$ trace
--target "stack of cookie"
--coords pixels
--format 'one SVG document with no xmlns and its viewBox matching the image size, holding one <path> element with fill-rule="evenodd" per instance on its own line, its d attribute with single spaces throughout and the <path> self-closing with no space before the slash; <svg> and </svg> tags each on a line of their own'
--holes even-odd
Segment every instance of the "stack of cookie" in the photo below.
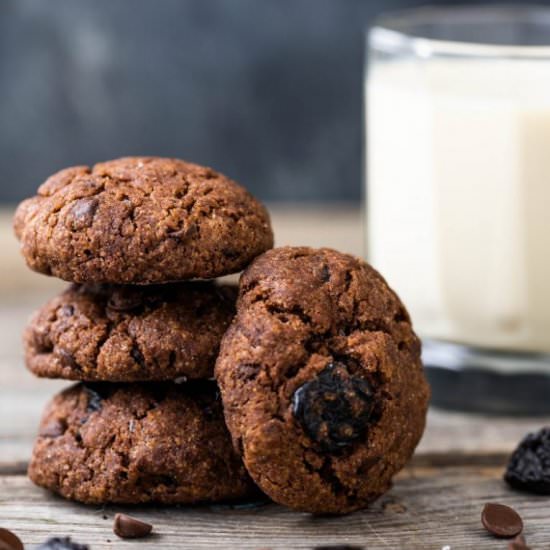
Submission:
<svg viewBox="0 0 550 550">
<path fill-rule="evenodd" d="M 212 502 L 245 497 L 256 490 L 229 439 L 215 382 L 211 381 L 220 342 L 235 312 L 236 287 L 205 280 L 241 271 L 253 258 L 273 246 L 273 239 L 267 210 L 240 186 L 212 170 L 178 160 L 154 158 L 125 158 L 88 167 L 71 167 L 50 177 L 38 190 L 38 195 L 20 204 L 13 223 L 27 263 L 34 270 L 72 282 L 72 286 L 44 306 L 32 318 L 24 334 L 26 365 L 37 376 L 81 381 L 55 397 L 45 411 L 29 469 L 31 480 L 68 498 L 90 503 L 138 503 L 152 501 L 166 503 Z"/>
<path fill-rule="evenodd" d="M 255 484 L 275 501 L 297 510 L 336 514 L 361 509 L 388 490 L 393 476 L 407 463 L 423 433 L 429 394 L 420 359 L 420 345 L 405 307 L 380 275 L 364 261 L 333 250 L 286 247 L 272 250 L 272 235 L 266 210 L 238 185 L 211 170 L 177 160 L 133 158 L 66 170 L 52 177 L 39 190 L 38 196 L 22 203 L 15 216 L 15 228 L 29 267 L 76 283 L 34 315 L 25 336 L 27 366 L 37 375 L 83 381 L 55 398 L 44 416 L 28 474 L 35 482 L 70 498 L 86 502 L 144 502 L 185 503 L 242 498 L 255 492 Z M 237 289 L 209 282 L 188 282 L 193 278 L 210 279 L 246 268 Z M 219 401 L 216 384 L 208 380 L 214 374 L 222 394 Z"/>
</svg>

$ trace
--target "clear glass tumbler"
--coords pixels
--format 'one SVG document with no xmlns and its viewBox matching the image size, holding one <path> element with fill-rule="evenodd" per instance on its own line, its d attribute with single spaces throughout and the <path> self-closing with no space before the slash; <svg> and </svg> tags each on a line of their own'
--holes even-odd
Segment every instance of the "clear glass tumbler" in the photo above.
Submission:
<svg viewBox="0 0 550 550">
<path fill-rule="evenodd" d="M 452 408 L 503 413 L 550 413 L 550 9 L 542 7 L 475 7 L 423 8 L 382 16 L 368 34 L 368 64 L 366 73 L 367 213 L 367 257 L 402 297 L 424 342 L 423 357 L 432 386 L 434 404 Z"/>
</svg>

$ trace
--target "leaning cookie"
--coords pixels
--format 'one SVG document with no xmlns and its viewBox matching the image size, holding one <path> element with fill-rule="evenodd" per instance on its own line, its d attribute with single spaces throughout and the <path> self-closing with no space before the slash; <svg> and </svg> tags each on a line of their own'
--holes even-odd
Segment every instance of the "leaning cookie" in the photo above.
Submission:
<svg viewBox="0 0 550 550">
<path fill-rule="evenodd" d="M 234 314 L 236 294 L 236 287 L 196 282 L 150 286 L 112 286 L 108 285 L 80 286 L 74 285 L 50 301 L 33 315 L 27 327 L 24 336 L 26 366 L 37 376 L 72 380 L 120 382 L 153 380 L 160 381 L 181 378 L 212 378 L 214 365 L 221 339 Z"/>
<path fill-rule="evenodd" d="M 205 381 L 185 384 L 110 384 L 76 385 L 57 395 L 45 410 L 29 468 L 29 476 L 33 482 L 66 498 L 86 503 L 189 503 L 234 500 L 254 495 L 257 491 L 234 450 L 223 421 L 221 406 L 214 383 Z"/>
<path fill-rule="evenodd" d="M 81 166 L 68 168 L 53 175 L 38 189 L 38 194 L 20 204 L 14 218 L 14 231 L 21 242 L 22 253 L 31 269 L 76 283 L 118 283 L 147 284 L 198 278 L 211 278 L 240 271 L 256 256 L 273 246 L 273 237 L 268 214 L 264 207 L 242 187 L 228 178 L 208 168 L 175 159 L 148 157 L 130 157 L 97 164 L 92 168 Z"/>
<path fill-rule="evenodd" d="M 423 433 L 429 393 L 420 359 L 420 345 L 403 304 L 378 273 L 363 261 L 329 249 L 282 248 L 270 251 L 254 261 L 242 276 L 236 317 L 224 337 L 216 366 L 216 375 L 222 394 L 226 422 L 250 474 L 263 491 L 277 502 L 296 509 L 316 513 L 347 513 L 364 507 L 389 489 L 393 475 L 405 465 Z"/>
</svg>

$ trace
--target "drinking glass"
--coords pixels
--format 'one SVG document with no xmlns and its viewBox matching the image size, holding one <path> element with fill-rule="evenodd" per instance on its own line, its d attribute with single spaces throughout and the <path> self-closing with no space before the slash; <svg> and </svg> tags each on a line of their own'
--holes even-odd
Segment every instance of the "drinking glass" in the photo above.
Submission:
<svg viewBox="0 0 550 550">
<path fill-rule="evenodd" d="M 473 7 L 421 8 L 381 16 L 368 34 L 368 62 L 366 74 L 366 143 L 367 257 L 405 301 L 423 343 L 423 360 L 432 386 L 433 404 L 463 410 L 519 414 L 550 413 L 550 9 L 542 7 Z"/>
</svg>

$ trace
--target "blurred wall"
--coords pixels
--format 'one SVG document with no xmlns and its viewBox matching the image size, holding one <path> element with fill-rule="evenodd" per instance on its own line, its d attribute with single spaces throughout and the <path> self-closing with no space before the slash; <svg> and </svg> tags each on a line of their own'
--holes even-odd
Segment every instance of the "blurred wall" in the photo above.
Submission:
<svg viewBox="0 0 550 550">
<path fill-rule="evenodd" d="M 364 29 L 378 11 L 420 4 L 414 1 L 309 0 L 0 0 L 0 202 L 15 201 L 32 193 L 45 177 L 64 166 L 88 163 L 131 154 L 176 156 L 213 166 L 244 183 L 252 191 L 267 200 L 359 201 L 361 181 L 362 93 Z"/>
</svg>

